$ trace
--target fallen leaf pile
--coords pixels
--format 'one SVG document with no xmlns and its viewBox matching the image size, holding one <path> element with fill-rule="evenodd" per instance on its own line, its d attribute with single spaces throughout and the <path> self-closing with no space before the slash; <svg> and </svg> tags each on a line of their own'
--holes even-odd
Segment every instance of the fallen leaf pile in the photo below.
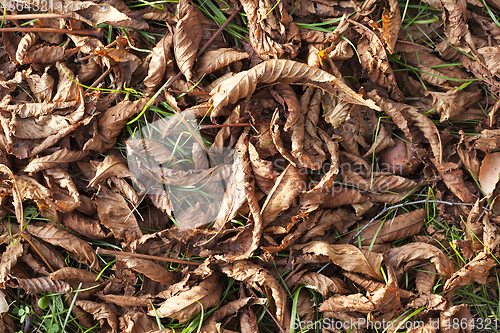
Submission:
<svg viewBox="0 0 500 333">
<path fill-rule="evenodd" d="M 487 285 L 490 326 L 496 323 L 498 300 L 498 256 L 500 252 L 500 128 L 500 25 L 495 16 L 500 9 L 499 1 L 458 0 L 406 1 L 256 0 L 155 2 L 111 0 L 82 1 L 52 0 L 51 13 L 40 13 L 26 1 L 13 0 L 2 21 L 2 47 L 0 51 L 0 245 L 0 332 L 193 332 L 370 332 L 379 323 L 388 332 L 468 332 L 479 327 L 477 302 L 464 300 L 463 287 Z M 231 21 L 222 32 L 217 30 L 231 15 Z"/>
</svg>

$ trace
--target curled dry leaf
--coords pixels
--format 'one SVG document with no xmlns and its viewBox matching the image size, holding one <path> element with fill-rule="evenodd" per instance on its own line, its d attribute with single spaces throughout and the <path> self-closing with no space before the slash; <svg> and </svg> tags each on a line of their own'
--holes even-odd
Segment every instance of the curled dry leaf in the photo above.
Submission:
<svg viewBox="0 0 500 333">
<path fill-rule="evenodd" d="M 219 48 L 221 49 L 207 51 L 198 59 L 195 68 L 195 73 L 197 78 L 200 78 L 204 75 L 211 73 L 228 65 L 236 61 L 248 58 L 249 54 L 245 52 L 241 52 L 230 48 Z"/>
<path fill-rule="evenodd" d="M 367 297 L 361 294 L 343 295 L 335 295 L 323 302 L 318 310 L 321 312 L 329 311 L 338 312 L 353 312 L 368 313 L 376 311 L 387 311 L 399 308 L 401 306 L 399 292 L 395 274 L 393 269 L 388 265 L 388 281 L 386 285 L 372 293 L 367 293 Z"/>
<path fill-rule="evenodd" d="M 202 27 L 199 20 L 197 10 L 191 0 L 181 0 L 178 4 L 177 25 L 176 25 L 173 39 L 175 59 L 179 68 L 189 82 L 193 75 L 192 70 L 202 37 Z"/>
<path fill-rule="evenodd" d="M 316 127 L 319 119 L 320 109 L 320 103 L 323 93 L 320 89 L 316 89 L 312 87 L 308 87 L 300 100 L 300 113 L 298 117 L 296 125 L 292 129 L 292 134 L 291 138 L 292 144 L 292 149 L 291 153 L 297 160 L 297 165 L 304 168 L 309 168 L 315 170 L 320 169 L 326 158 L 325 153 L 322 148 L 322 141 L 318 136 Z"/>
<path fill-rule="evenodd" d="M 474 282 L 481 284 L 487 284 L 487 279 L 490 269 L 496 266 L 497 262 L 486 252 L 481 252 L 481 253 L 459 270 L 452 275 L 446 282 L 443 291 L 444 296 L 448 298 L 452 297 L 455 290 L 461 286 L 468 285 Z"/>
<path fill-rule="evenodd" d="M 83 158 L 88 154 L 84 151 L 71 151 L 65 148 L 57 151 L 56 152 L 46 156 L 33 159 L 29 164 L 25 167 L 24 172 L 34 173 L 43 170 L 51 168 L 56 167 L 63 163 L 75 162 Z"/>
<path fill-rule="evenodd" d="M 244 282 L 251 287 L 261 291 L 262 292 L 264 288 L 269 288 L 275 303 L 276 309 L 276 318 L 281 325 L 288 327 L 290 320 L 290 315 L 286 306 L 286 294 L 284 290 L 275 278 L 265 269 L 251 262 L 242 260 L 243 261 L 238 261 L 231 264 L 224 264 L 220 267 L 222 272 L 228 276 L 233 278 L 238 281 Z"/>
<path fill-rule="evenodd" d="M 304 255 L 311 255 L 327 257 L 336 265 L 337 265 L 348 271 L 366 274 L 379 280 L 383 280 L 380 269 L 383 258 L 381 254 L 360 249 L 352 245 L 344 244 L 328 244 L 327 242 L 319 241 L 314 241 L 303 245 L 296 245 L 291 248 L 294 250 L 299 250 Z"/>
<path fill-rule="evenodd" d="M 130 117 L 141 111 L 148 101 L 144 98 L 134 101 L 122 101 L 107 110 L 98 117 L 98 126 L 97 126 L 100 139 L 102 141 L 100 147 L 92 150 L 103 151 L 112 148 L 115 143 L 118 136 Z"/>
<path fill-rule="evenodd" d="M 163 318 L 167 317 L 179 320 L 179 322 L 185 322 L 192 316 L 198 313 L 203 309 L 204 311 L 214 306 L 218 305 L 220 301 L 220 297 L 223 287 L 219 280 L 219 274 L 213 272 L 207 279 L 203 280 L 200 284 L 172 295 L 162 303 L 154 310 L 149 310 L 148 315 Z"/>
<path fill-rule="evenodd" d="M 128 308 L 125 312 L 119 319 L 120 329 L 122 333 L 137 333 L 150 332 L 158 329 L 158 326 L 150 320 L 146 313 L 136 308 Z"/>
<path fill-rule="evenodd" d="M 15 242 L 10 242 L 6 249 L 2 254 L 0 264 L 0 287 L 4 288 L 7 278 L 10 273 L 12 267 L 15 266 L 19 258 L 23 253 L 24 248 L 23 244 L 19 238 Z"/>
<path fill-rule="evenodd" d="M 261 213 L 263 220 L 264 226 L 275 220 L 276 217 L 283 211 L 287 209 L 295 202 L 297 197 L 305 190 L 306 184 L 306 175 L 303 169 L 300 169 L 290 164 L 277 179 L 273 189 L 270 191 L 265 203 L 262 208 Z"/>
<path fill-rule="evenodd" d="M 391 98 L 398 101 L 404 101 L 404 96 L 397 84 L 393 70 L 389 63 L 387 54 L 383 44 L 377 35 L 372 31 L 366 27 L 356 22 L 354 29 L 363 36 L 358 43 L 357 48 L 361 63 L 372 81 L 388 89 L 391 95 Z"/>
<path fill-rule="evenodd" d="M 417 127 L 421 130 L 426 139 L 428 140 L 435 159 L 438 165 L 442 163 L 442 150 L 441 137 L 434 123 L 429 118 L 422 114 L 415 108 L 407 104 L 395 102 L 387 98 L 382 96 L 375 90 L 368 92 L 368 96 L 381 106 L 383 111 L 393 119 L 395 123 L 405 134 L 406 138 L 415 143 L 408 127 L 408 120 L 413 121 Z"/>
<path fill-rule="evenodd" d="M 124 256 L 121 255 L 116 257 L 120 266 L 124 266 L 137 272 L 143 274 L 152 280 L 166 285 L 169 285 L 177 281 L 177 277 L 171 272 L 167 270 L 167 269 L 151 260 Z"/>
<path fill-rule="evenodd" d="M 387 51 L 391 54 L 395 53 L 395 46 L 398 39 L 398 34 L 402 23 L 400 11 L 398 3 L 396 0 L 388 0 L 389 8 L 385 7 L 382 16 L 382 38 L 385 44 Z"/>
<path fill-rule="evenodd" d="M 425 91 L 424 96 L 432 96 L 433 100 L 433 106 L 437 112 L 441 114 L 440 122 L 444 122 L 451 119 L 452 120 L 459 116 L 466 111 L 468 107 L 479 101 L 482 97 L 482 90 L 476 89 L 474 91 L 456 90 L 451 90 L 444 92 Z"/>
<path fill-rule="evenodd" d="M 171 34 L 167 34 L 159 41 L 155 48 L 153 48 L 152 53 L 148 55 L 149 63 L 148 73 L 144 81 L 144 85 L 150 90 L 154 89 L 159 86 L 162 80 L 166 70 L 167 62 L 169 59 L 173 42 L 173 37 Z"/>
<path fill-rule="evenodd" d="M 211 115 L 212 120 L 219 115 L 222 108 L 230 103 L 234 103 L 240 99 L 249 96 L 255 91 L 257 84 L 273 84 L 277 83 L 300 84 L 315 86 L 331 93 L 335 93 L 337 88 L 341 92 L 341 96 L 350 103 L 364 105 L 379 111 L 380 109 L 372 100 L 366 100 L 360 95 L 356 93 L 338 78 L 322 70 L 308 66 L 302 63 L 289 60 L 270 60 L 261 63 L 247 71 L 243 71 L 224 81 L 210 92 L 211 96 L 210 103 L 214 105 Z"/>
<path fill-rule="evenodd" d="M 450 277 L 454 272 L 453 264 L 443 251 L 430 244 L 415 242 L 396 248 L 391 249 L 386 253 L 389 263 L 395 268 L 397 276 L 399 276 L 409 268 L 414 266 L 422 262 L 429 260 L 434 264 L 438 273 L 447 277 Z"/>
<path fill-rule="evenodd" d="M 77 255 L 75 259 L 80 262 L 87 265 L 92 269 L 99 270 L 99 263 L 96 255 L 89 243 L 78 238 L 52 224 L 47 223 L 41 226 L 29 225 L 26 226 L 26 230 L 31 234 L 50 244 L 63 247 L 68 251 Z"/>
<path fill-rule="evenodd" d="M 84 310 L 93 315 L 94 319 L 99 321 L 102 329 L 101 332 L 117 333 L 118 327 L 118 322 L 116 314 L 110 306 L 106 304 L 83 300 L 77 300 L 75 304 Z"/>
<path fill-rule="evenodd" d="M 295 285 L 304 285 L 320 293 L 326 300 L 330 293 L 339 294 L 349 294 L 350 292 L 347 288 L 347 286 L 341 279 L 337 278 L 330 278 L 322 274 L 317 273 L 313 272 L 307 272 L 300 277 L 295 283 Z"/>
<path fill-rule="evenodd" d="M 237 315 L 239 311 L 252 305 L 256 304 L 261 305 L 265 304 L 267 300 L 264 298 L 247 297 L 245 298 L 240 298 L 218 308 L 209 319 L 205 321 L 201 329 L 202 332 L 217 332 L 223 329 L 224 325 L 228 320 Z"/>
<path fill-rule="evenodd" d="M 111 177 L 117 177 L 122 178 L 131 177 L 130 170 L 125 166 L 120 159 L 114 155 L 108 155 L 98 166 L 94 177 L 89 181 L 89 186 L 93 187 Z"/>
<path fill-rule="evenodd" d="M 104 226 L 111 230 L 114 236 L 119 239 L 124 239 L 127 244 L 134 240 L 138 239 L 142 236 L 142 232 L 139 227 L 135 217 L 124 198 L 119 194 L 112 191 L 101 185 L 95 198 L 99 219 Z"/>
<path fill-rule="evenodd" d="M 50 189 L 54 195 L 54 203 L 60 211 L 64 212 L 68 212 L 73 210 L 80 205 L 80 199 L 79 192 L 76 186 L 73 181 L 72 177 L 62 169 L 58 167 L 48 169 L 44 170 L 44 175 L 47 183 Z"/>
<path fill-rule="evenodd" d="M 130 28 L 132 27 L 125 24 L 133 22 L 131 18 L 124 13 L 120 12 L 118 9 L 111 5 L 106 3 L 95 3 L 90 1 L 58 0 L 53 0 L 53 8 L 55 13 L 68 15 L 73 18 L 84 22 L 94 27 L 102 23 Z M 133 27 L 137 29 L 144 29 L 149 26 L 143 20 L 134 20 L 135 25 Z"/>
</svg>

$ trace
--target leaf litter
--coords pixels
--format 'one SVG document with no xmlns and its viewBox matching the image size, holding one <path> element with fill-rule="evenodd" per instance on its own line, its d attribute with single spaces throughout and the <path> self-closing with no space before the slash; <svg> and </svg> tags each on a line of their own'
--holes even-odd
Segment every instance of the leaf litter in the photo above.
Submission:
<svg viewBox="0 0 500 333">
<path fill-rule="evenodd" d="M 156 2 L 111 0 L 101 1 L 50 1 L 50 8 L 28 6 L 32 2 L 13 0 L 2 21 L 3 33 L 0 51 L 0 243 L 1 331 L 94 332 L 279 332 L 318 331 L 372 332 L 378 324 L 389 331 L 440 331 L 466 332 L 497 323 L 500 240 L 499 98 L 500 8 L 495 1 L 288 1 L 258 0 Z"/>
</svg>

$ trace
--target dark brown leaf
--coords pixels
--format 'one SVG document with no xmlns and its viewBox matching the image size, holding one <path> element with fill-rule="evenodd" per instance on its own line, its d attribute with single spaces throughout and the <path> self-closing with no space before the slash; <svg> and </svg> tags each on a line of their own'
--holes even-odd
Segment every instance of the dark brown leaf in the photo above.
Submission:
<svg viewBox="0 0 500 333">
<path fill-rule="evenodd" d="M 94 251 L 88 242 L 84 241 L 57 227 L 53 224 L 48 223 L 42 226 L 27 225 L 26 230 L 31 234 L 53 245 L 60 246 L 77 255 L 76 259 L 81 262 L 96 270 L 99 270 L 99 264 L 98 259 Z"/>
<path fill-rule="evenodd" d="M 177 24 L 175 28 L 173 39 L 174 47 L 174 53 L 177 65 L 188 81 L 190 81 L 193 75 L 192 70 L 202 37 L 202 27 L 199 20 L 197 11 L 193 3 L 189 0 L 181 0 L 178 4 Z"/>
<path fill-rule="evenodd" d="M 115 237 L 119 239 L 124 239 L 127 244 L 141 237 L 142 233 L 137 223 L 135 216 L 128 206 L 124 198 L 119 194 L 111 191 L 104 186 L 100 186 L 99 190 L 95 198 L 100 222 L 109 229 L 110 229 Z"/>
</svg>

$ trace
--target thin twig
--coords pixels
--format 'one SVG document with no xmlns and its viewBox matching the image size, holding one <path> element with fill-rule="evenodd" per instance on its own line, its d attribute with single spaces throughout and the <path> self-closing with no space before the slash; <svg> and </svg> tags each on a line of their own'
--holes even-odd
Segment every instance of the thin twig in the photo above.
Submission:
<svg viewBox="0 0 500 333">
<path fill-rule="evenodd" d="M 238 123 L 234 124 L 215 124 L 203 125 L 199 125 L 200 129 L 208 129 L 217 128 L 232 127 L 236 127 L 255 126 L 268 126 L 271 124 L 269 123 L 259 123 L 255 124 L 247 123 Z M 276 125 L 283 125 L 286 123 L 282 122 L 284 123 L 276 123 Z"/>
<path fill-rule="evenodd" d="M 126 256 L 138 258 L 156 260 L 175 263 L 181 264 L 200 265 L 203 263 L 189 261 L 178 259 L 148 255 L 134 253 L 119 251 L 110 250 L 102 249 L 98 247 L 96 250 L 97 255 L 98 254 L 106 254 L 118 256 Z"/>
<path fill-rule="evenodd" d="M 85 90 L 84 94 L 86 94 L 91 90 L 94 88 L 96 88 L 101 81 L 110 73 L 111 69 L 109 67 L 88 89 Z"/>
<path fill-rule="evenodd" d="M 26 14 L 6 15 L 1 17 L 6 21 L 15 20 L 25 20 L 42 19 L 61 18 L 65 18 L 70 16 L 64 14 L 48 13 L 38 13 L 36 14 Z"/>
<path fill-rule="evenodd" d="M 52 272 L 54 272 L 54 270 L 51 265 L 50 265 L 46 259 L 37 248 L 30 240 L 29 237 L 24 234 L 22 230 L 21 231 L 20 236 L 27 241 L 42 259 L 47 266 L 50 270 Z"/>
<path fill-rule="evenodd" d="M 277 320 L 273 314 L 271 313 L 267 307 L 263 306 L 265 310 L 271 317 L 272 318 L 279 329 L 280 332 L 284 332 L 284 331 L 281 325 Z M 252 289 L 248 289 L 253 295 L 254 297 L 259 298 L 256 294 Z"/>
<path fill-rule="evenodd" d="M 79 29 L 71 30 L 67 29 L 49 28 L 31 28 L 17 27 L 15 28 L 0 28 L 0 32 L 36 32 L 59 33 L 71 34 L 84 35 L 89 35 L 94 36 L 98 38 L 102 38 L 103 32 L 101 28 L 95 29 Z"/>
</svg>

